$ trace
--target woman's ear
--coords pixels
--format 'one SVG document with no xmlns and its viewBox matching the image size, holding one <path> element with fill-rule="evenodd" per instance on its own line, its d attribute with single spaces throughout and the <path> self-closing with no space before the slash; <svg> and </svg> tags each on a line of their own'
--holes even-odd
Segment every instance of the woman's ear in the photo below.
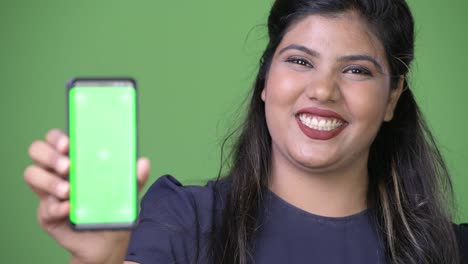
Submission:
<svg viewBox="0 0 468 264">
<path fill-rule="evenodd" d="M 266 99 L 266 90 L 264 87 L 261 93 L 261 98 L 264 103 Z"/>
<path fill-rule="evenodd" d="M 390 93 L 389 100 L 387 104 L 386 113 L 385 111 L 384 121 L 388 122 L 392 120 L 394 113 L 395 108 L 402 92 L 406 89 L 405 84 L 405 77 L 406 76 L 402 75 L 400 77 L 396 88 L 391 90 Z"/>
</svg>

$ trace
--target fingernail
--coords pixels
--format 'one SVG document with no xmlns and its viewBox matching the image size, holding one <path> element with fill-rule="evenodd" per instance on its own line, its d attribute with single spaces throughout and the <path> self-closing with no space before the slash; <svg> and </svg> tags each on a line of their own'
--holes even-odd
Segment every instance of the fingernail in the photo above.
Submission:
<svg viewBox="0 0 468 264">
<path fill-rule="evenodd" d="M 62 197 L 66 195 L 69 189 L 69 184 L 67 183 L 62 183 L 64 182 L 60 183 L 59 183 L 57 187 L 57 191 L 58 195 Z"/>
<path fill-rule="evenodd" d="M 58 164 L 58 170 L 59 172 L 63 172 L 63 173 L 67 171 L 69 164 L 69 160 L 66 158 L 60 158 Z"/>
<path fill-rule="evenodd" d="M 64 150 L 67 144 L 67 139 L 65 137 L 61 137 L 63 138 L 60 138 L 57 144 L 57 148 L 61 151 Z"/>
</svg>

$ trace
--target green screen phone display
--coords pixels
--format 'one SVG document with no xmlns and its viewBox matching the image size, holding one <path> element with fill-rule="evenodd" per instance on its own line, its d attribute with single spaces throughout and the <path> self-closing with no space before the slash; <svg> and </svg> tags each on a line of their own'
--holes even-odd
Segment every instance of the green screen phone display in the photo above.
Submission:
<svg viewBox="0 0 468 264">
<path fill-rule="evenodd" d="M 75 79 L 68 87 L 68 126 L 70 142 L 70 173 L 69 177 L 70 185 L 70 211 L 69 220 L 76 229 L 131 228 L 135 222 L 138 212 L 136 165 L 137 153 L 137 91 L 133 81 L 118 80 L 114 81 L 84 80 Z"/>
</svg>

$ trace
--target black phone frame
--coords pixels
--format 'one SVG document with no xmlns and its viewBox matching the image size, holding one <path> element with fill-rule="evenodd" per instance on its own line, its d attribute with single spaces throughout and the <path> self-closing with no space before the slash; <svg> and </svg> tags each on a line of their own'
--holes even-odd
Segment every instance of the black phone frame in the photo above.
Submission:
<svg viewBox="0 0 468 264">
<path fill-rule="evenodd" d="M 124 81 L 131 82 L 136 93 L 136 155 L 135 160 L 137 161 L 139 154 L 139 91 L 136 80 L 131 77 L 74 77 L 67 82 L 66 89 L 66 133 L 69 138 L 69 95 L 70 91 L 74 86 L 75 82 L 88 82 L 86 81 L 95 82 L 113 82 Z M 139 214 L 139 203 L 138 192 L 137 190 L 136 205 L 136 217 L 134 221 L 128 222 L 104 223 L 95 223 L 77 224 L 72 222 L 68 215 L 68 223 L 71 228 L 77 231 L 86 231 L 109 230 L 126 230 L 135 228 L 137 225 Z M 138 181 L 135 177 L 136 185 L 138 189 Z"/>
</svg>

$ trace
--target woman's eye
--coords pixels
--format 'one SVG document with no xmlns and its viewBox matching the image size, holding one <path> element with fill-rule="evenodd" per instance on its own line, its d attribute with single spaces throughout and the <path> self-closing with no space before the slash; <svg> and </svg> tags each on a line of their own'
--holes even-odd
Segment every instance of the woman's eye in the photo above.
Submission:
<svg viewBox="0 0 468 264">
<path fill-rule="evenodd" d="M 311 68 L 313 67 L 311 63 L 307 60 L 302 58 L 292 57 L 291 57 L 286 60 L 286 62 L 287 62 L 300 65 L 303 66 Z"/>
<path fill-rule="evenodd" d="M 345 70 L 345 73 L 349 73 L 353 74 L 362 75 L 372 76 L 371 72 L 368 70 L 364 68 L 358 67 L 353 67 Z"/>
</svg>

